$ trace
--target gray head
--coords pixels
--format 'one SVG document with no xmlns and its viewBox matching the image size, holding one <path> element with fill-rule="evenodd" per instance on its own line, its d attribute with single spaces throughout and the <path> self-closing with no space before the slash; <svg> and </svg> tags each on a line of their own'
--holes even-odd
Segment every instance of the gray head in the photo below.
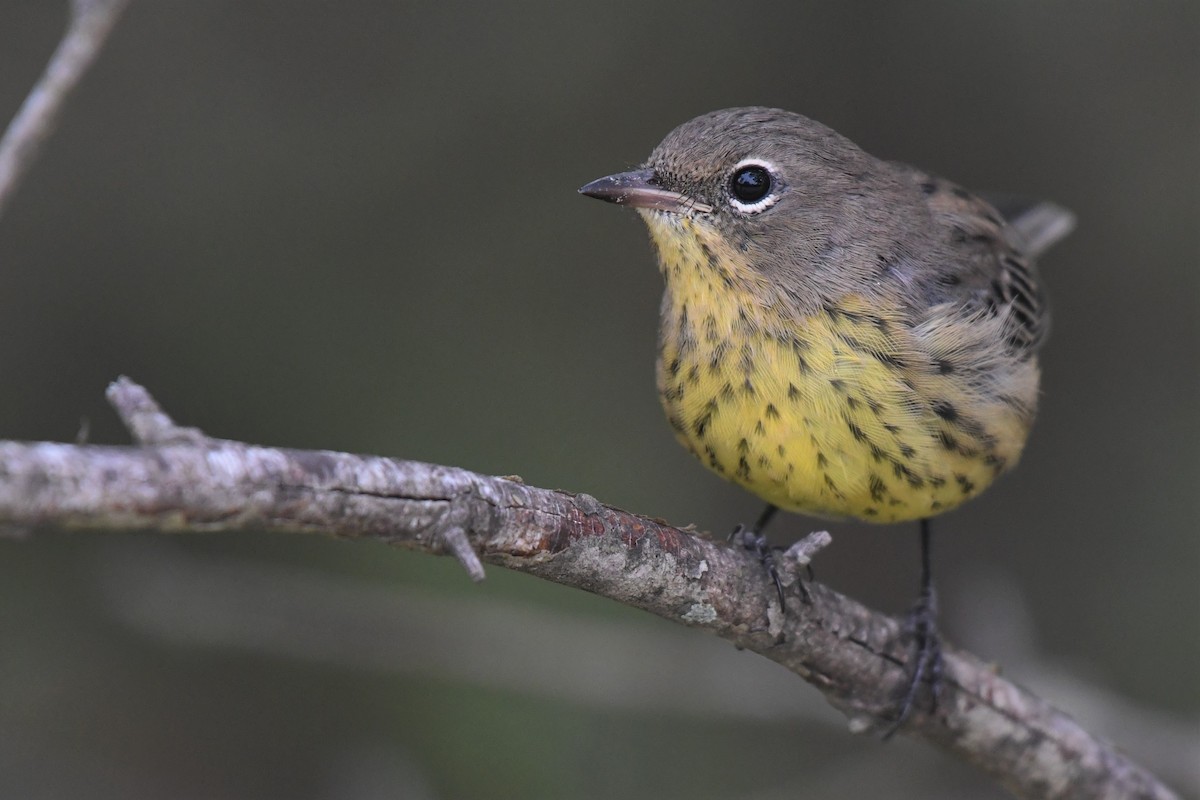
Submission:
<svg viewBox="0 0 1200 800">
<path fill-rule="evenodd" d="M 580 189 L 582 193 L 664 215 L 689 216 L 694 222 L 712 228 L 756 269 L 768 275 L 799 304 L 807 307 L 867 282 L 879 252 L 913 251 L 912 238 L 922 225 L 928 225 L 928 211 L 909 179 L 893 165 L 874 158 L 832 129 L 798 114 L 762 106 L 721 110 L 700 116 L 676 128 L 659 144 L 639 170 L 603 178 Z"/>
</svg>

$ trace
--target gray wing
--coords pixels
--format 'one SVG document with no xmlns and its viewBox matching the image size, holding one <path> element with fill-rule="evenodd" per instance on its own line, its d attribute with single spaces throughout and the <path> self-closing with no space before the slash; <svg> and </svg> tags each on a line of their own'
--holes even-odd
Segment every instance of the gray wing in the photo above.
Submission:
<svg viewBox="0 0 1200 800">
<path fill-rule="evenodd" d="M 1071 230 L 1074 218 L 1070 213 L 1050 203 L 1024 201 L 998 197 L 995 204 L 950 182 L 910 168 L 934 219 L 944 231 L 955 257 L 949 259 L 943 281 L 953 283 L 956 295 L 992 314 L 1008 316 L 1007 340 L 1016 351 L 1029 355 L 1036 353 L 1049 331 L 1049 311 L 1034 259 Z"/>
</svg>

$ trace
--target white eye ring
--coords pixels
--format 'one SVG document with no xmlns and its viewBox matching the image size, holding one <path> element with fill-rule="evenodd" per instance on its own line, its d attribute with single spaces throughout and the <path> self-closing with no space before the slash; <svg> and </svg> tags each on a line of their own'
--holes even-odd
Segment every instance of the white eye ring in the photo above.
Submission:
<svg viewBox="0 0 1200 800">
<path fill-rule="evenodd" d="M 761 213 L 771 207 L 779 200 L 782 183 L 779 177 L 777 168 L 770 162 L 755 158 L 748 158 L 736 163 L 730 175 L 728 190 L 730 203 L 736 211 L 743 214 L 750 215 Z M 766 172 L 769 179 L 766 191 L 760 198 L 748 200 L 739 197 L 736 192 L 736 182 L 740 174 L 747 172 Z"/>
</svg>

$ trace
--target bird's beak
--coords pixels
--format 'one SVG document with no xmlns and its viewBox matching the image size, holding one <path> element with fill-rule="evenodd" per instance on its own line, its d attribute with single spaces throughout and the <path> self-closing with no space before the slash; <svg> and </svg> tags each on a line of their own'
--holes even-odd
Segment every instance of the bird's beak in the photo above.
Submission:
<svg viewBox="0 0 1200 800">
<path fill-rule="evenodd" d="M 578 190 L 581 194 L 621 205 L 678 213 L 696 212 L 707 213 L 713 210 L 712 206 L 680 193 L 662 188 L 658 185 L 653 169 L 642 169 L 607 176 L 588 183 Z"/>
</svg>

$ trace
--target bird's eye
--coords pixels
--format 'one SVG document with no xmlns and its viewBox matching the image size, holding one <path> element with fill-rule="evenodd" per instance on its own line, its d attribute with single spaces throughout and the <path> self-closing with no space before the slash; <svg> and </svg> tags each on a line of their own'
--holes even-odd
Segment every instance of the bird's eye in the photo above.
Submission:
<svg viewBox="0 0 1200 800">
<path fill-rule="evenodd" d="M 744 203 L 753 203 L 759 201 L 771 190 L 771 176 L 763 166 L 754 165 L 741 168 L 734 173 L 732 181 L 732 189 L 735 196 Z"/>
<path fill-rule="evenodd" d="M 775 191 L 778 183 L 769 165 L 756 161 L 747 161 L 739 164 L 734 170 L 730 178 L 729 189 L 733 206 L 743 213 L 758 213 L 772 205 L 777 198 Z"/>
</svg>

